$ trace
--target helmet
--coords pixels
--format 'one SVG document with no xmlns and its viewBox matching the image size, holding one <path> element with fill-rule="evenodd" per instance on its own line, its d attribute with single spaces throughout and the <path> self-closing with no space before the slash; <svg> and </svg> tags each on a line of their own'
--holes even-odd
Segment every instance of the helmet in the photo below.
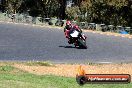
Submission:
<svg viewBox="0 0 132 88">
<path fill-rule="evenodd" d="M 66 24 L 66 29 L 68 29 L 69 30 L 72 26 L 71 21 L 67 21 Z"/>
<path fill-rule="evenodd" d="M 67 21 L 66 24 L 67 25 L 71 25 L 71 21 Z"/>
</svg>

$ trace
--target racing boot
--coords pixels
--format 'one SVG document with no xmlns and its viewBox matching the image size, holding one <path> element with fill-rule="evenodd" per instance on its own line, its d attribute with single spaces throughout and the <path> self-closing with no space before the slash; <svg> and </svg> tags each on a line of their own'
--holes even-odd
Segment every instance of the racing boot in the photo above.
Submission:
<svg viewBox="0 0 132 88">
<path fill-rule="evenodd" d="M 72 44 L 72 42 L 71 38 L 68 38 L 68 43 L 71 44 Z"/>
<path fill-rule="evenodd" d="M 73 44 L 72 43 L 69 39 L 68 42 L 69 44 Z"/>
</svg>

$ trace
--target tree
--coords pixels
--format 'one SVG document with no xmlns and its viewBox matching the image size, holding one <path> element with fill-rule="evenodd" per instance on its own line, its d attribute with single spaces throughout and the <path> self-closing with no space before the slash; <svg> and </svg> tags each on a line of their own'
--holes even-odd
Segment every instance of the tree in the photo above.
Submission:
<svg viewBox="0 0 132 88">
<path fill-rule="evenodd" d="M 34 16 L 35 16 L 50 17 L 56 15 L 54 12 L 56 12 L 58 10 L 59 6 L 58 2 L 55 0 L 24 0 L 21 6 L 20 11 L 23 12 L 29 12 L 29 15 Z"/>
<path fill-rule="evenodd" d="M 60 5 L 59 12 L 59 18 L 61 19 L 65 19 L 66 15 L 65 11 L 66 9 L 66 0 L 57 0 Z"/>
<path fill-rule="evenodd" d="M 66 14 L 68 17 L 68 19 L 73 20 L 75 20 L 78 16 L 79 14 L 80 16 L 80 11 L 78 6 L 73 6 L 75 7 L 67 7 L 66 10 Z"/>
<path fill-rule="evenodd" d="M 0 10 L 3 12 L 5 12 L 6 8 L 6 0 L 1 0 L 0 3 Z"/>
<path fill-rule="evenodd" d="M 6 2 L 7 6 L 6 10 L 10 13 L 14 13 L 14 14 L 18 12 L 19 7 L 21 6 L 22 0 L 7 0 Z"/>
</svg>

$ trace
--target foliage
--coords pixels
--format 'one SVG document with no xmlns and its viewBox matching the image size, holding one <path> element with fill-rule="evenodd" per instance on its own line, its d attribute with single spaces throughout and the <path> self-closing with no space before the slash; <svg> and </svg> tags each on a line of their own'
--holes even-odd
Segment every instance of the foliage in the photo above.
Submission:
<svg viewBox="0 0 132 88">
<path fill-rule="evenodd" d="M 73 6 L 75 7 L 67 7 L 66 9 L 66 13 L 68 17 L 68 19 L 69 19 L 73 20 L 77 18 L 80 13 L 79 7 L 77 6 Z"/>
<path fill-rule="evenodd" d="M 132 13 L 132 1 L 130 0 L 73 0 L 75 3 L 76 4 L 72 7 L 70 7 L 66 8 L 66 0 L 6 0 L 6 11 L 9 13 L 27 13 L 32 16 L 37 17 L 35 16 L 48 17 L 58 17 L 64 19 L 68 19 L 66 18 L 79 21 L 84 21 L 98 23 L 112 24 L 116 26 L 117 25 L 128 26 L 132 26 L 132 17 L 131 19 Z"/>
<path fill-rule="evenodd" d="M 6 5 L 7 3 L 7 5 L 6 9 L 8 13 L 14 13 L 14 14 L 18 12 L 19 7 L 21 6 L 22 0 L 7 0 Z"/>
<path fill-rule="evenodd" d="M 79 8 L 79 9 L 81 13 L 78 17 L 80 17 L 78 18 L 83 20 L 80 21 L 85 21 L 89 22 L 100 23 L 111 24 L 117 26 L 117 25 L 128 26 L 132 26 L 132 17 L 131 19 L 132 13 L 132 5 L 131 7 L 132 2 L 128 0 L 86 0 L 82 1 L 82 2 Z M 83 16 L 83 19 L 82 18 Z"/>
</svg>

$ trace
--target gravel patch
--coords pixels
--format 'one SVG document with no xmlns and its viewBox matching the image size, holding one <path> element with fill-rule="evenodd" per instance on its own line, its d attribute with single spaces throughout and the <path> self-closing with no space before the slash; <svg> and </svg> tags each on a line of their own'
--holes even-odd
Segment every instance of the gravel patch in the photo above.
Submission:
<svg viewBox="0 0 132 88">
<path fill-rule="evenodd" d="M 76 77 L 77 72 L 78 74 L 78 69 L 80 65 L 78 64 L 72 64 L 74 65 L 66 64 L 56 64 L 53 66 L 29 66 L 22 64 L 14 64 L 13 66 L 20 69 L 34 74 L 41 75 L 55 75 L 59 76 L 72 77 Z M 90 74 L 128 74 L 132 75 L 132 64 L 93 64 L 91 65 L 82 65 L 82 66 L 85 71 L 85 73 Z"/>
</svg>

